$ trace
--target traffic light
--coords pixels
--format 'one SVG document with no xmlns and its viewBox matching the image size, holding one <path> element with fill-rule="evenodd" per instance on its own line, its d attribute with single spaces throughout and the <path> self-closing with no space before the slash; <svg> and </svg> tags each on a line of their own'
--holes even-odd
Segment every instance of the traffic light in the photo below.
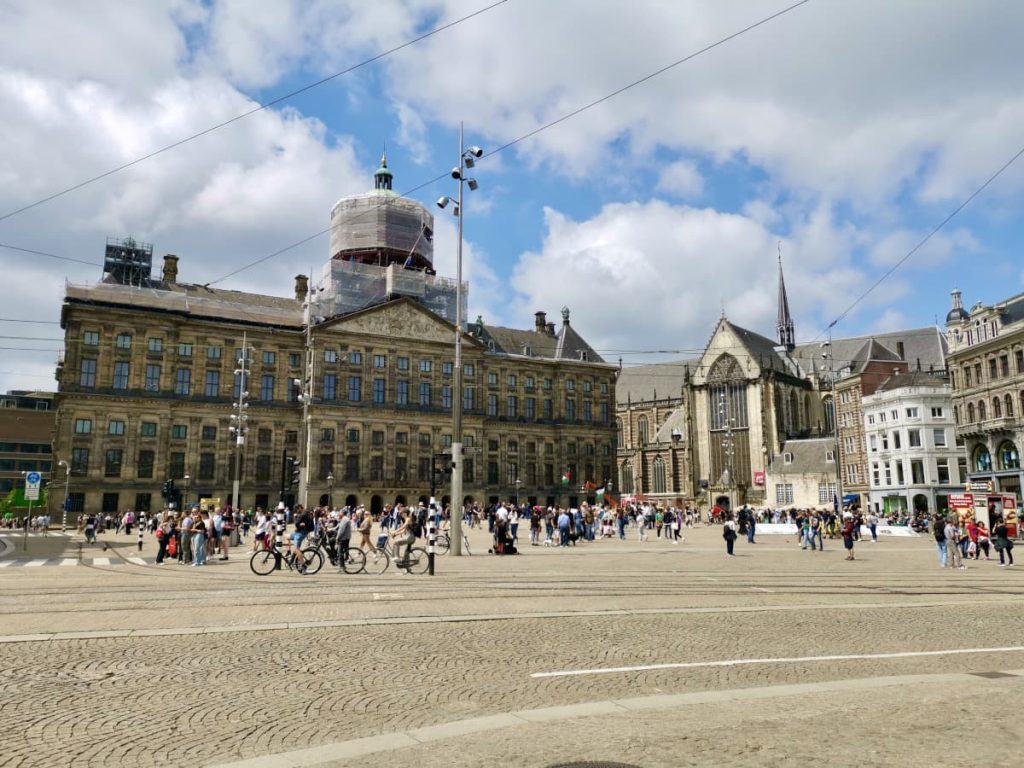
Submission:
<svg viewBox="0 0 1024 768">
<path fill-rule="evenodd" d="M 301 464 L 298 458 L 290 457 L 288 461 L 288 472 L 289 486 L 292 487 L 299 485 L 301 472 Z"/>
<path fill-rule="evenodd" d="M 174 481 L 172 480 L 166 480 L 163 485 L 162 492 L 162 497 L 166 499 L 173 498 L 175 494 Z"/>
</svg>

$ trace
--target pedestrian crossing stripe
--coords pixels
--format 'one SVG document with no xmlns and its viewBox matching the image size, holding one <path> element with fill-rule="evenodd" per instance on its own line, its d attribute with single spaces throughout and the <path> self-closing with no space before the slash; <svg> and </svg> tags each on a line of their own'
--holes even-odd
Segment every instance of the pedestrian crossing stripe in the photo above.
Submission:
<svg viewBox="0 0 1024 768">
<path fill-rule="evenodd" d="M 51 567 L 106 566 L 115 567 L 127 565 L 140 566 L 147 566 L 155 564 L 155 558 L 145 558 L 131 556 L 123 560 L 101 557 L 79 559 L 66 557 L 23 559 L 0 559 L 0 568 L 15 567 Z"/>
</svg>

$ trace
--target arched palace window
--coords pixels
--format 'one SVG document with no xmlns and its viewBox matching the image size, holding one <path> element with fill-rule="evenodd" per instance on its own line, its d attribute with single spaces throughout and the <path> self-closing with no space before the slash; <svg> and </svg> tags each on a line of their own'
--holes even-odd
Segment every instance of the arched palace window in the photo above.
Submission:
<svg viewBox="0 0 1024 768">
<path fill-rule="evenodd" d="M 987 447 L 983 445 L 979 445 L 975 450 L 973 463 L 976 471 L 981 472 L 988 472 L 992 470 L 992 457 Z"/>
<path fill-rule="evenodd" d="M 649 429 L 649 424 L 646 416 L 640 416 L 637 423 L 638 429 L 638 446 L 642 447 L 648 445 Z"/>
<path fill-rule="evenodd" d="M 998 453 L 1000 468 L 1005 470 L 1020 469 L 1020 459 L 1018 450 L 1015 444 L 1011 441 L 1005 441 L 1000 445 Z"/>
</svg>

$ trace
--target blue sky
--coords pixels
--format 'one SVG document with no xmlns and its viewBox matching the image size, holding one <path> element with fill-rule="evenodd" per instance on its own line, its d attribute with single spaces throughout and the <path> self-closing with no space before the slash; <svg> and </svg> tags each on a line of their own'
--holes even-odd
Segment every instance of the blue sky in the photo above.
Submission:
<svg viewBox="0 0 1024 768">
<path fill-rule="evenodd" d="M 471 313 L 495 324 L 529 327 L 533 311 L 571 307 L 574 325 L 600 350 L 626 350 L 625 363 L 685 356 L 704 345 L 723 306 L 731 319 L 769 336 L 774 333 L 777 249 L 781 245 L 799 341 L 814 337 L 1021 147 L 1024 101 L 1016 78 L 1024 60 L 1015 32 L 1024 21 L 1024 8 L 1002 2 L 813 1 L 481 163 L 464 224 Z M 121 173 L 0 223 L 0 242 L 98 262 L 107 236 L 133 235 L 181 257 L 181 280 L 206 283 L 326 227 L 336 199 L 368 189 L 385 142 L 397 190 L 408 189 L 449 170 L 457 161 L 457 123 L 465 120 L 467 141 L 491 150 L 786 7 L 786 2 L 609 2 L 510 0 L 489 11 L 339 79 Z M 0 14 L 0 93 L 6 106 L 6 142 L 0 153 L 0 210 L 6 212 L 372 56 L 490 4 L 485 0 L 407 0 L 403 2 L 160 2 L 57 7 L 14 0 Z M 1024 168 L 1014 165 L 918 254 L 845 317 L 836 333 L 850 335 L 923 326 L 945 318 L 951 288 L 960 287 L 966 304 L 991 303 L 1024 290 L 1024 266 L 1017 255 Z M 12 319 L 57 321 L 65 281 L 96 281 L 100 268 L 0 250 L 10 295 L 3 333 L 56 339 L 59 326 L 18 324 Z M 217 285 L 287 295 L 297 272 L 318 271 L 328 252 L 324 236 Z M 52 341 L 11 340 L 0 375 L 2 389 L 54 388 Z M 454 274 L 455 226 L 432 202 L 455 188 L 446 180 L 414 194 L 437 215 L 436 256 L 439 272 Z M 76 46 L 52 46 L 54 35 L 77 40 Z M 641 354 L 654 348 L 681 351 L 664 357 Z"/>
</svg>

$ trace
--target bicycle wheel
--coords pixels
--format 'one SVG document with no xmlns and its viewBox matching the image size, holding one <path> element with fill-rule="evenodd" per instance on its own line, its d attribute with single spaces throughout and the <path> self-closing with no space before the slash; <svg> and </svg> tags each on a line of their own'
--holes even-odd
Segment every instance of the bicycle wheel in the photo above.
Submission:
<svg viewBox="0 0 1024 768">
<path fill-rule="evenodd" d="M 366 564 L 366 554 L 361 550 L 354 547 L 349 547 L 343 554 L 344 558 L 341 564 L 341 569 L 350 574 L 356 574 L 362 571 Z"/>
<path fill-rule="evenodd" d="M 376 548 L 366 555 L 364 570 L 368 573 L 377 575 L 382 574 L 386 571 L 392 560 L 385 550 L 381 548 Z"/>
<path fill-rule="evenodd" d="M 450 547 L 450 537 L 446 534 L 439 534 L 436 539 L 435 544 L 435 554 L 440 555 L 448 554 Z"/>
<path fill-rule="evenodd" d="M 305 564 L 305 574 L 310 575 L 316 574 L 321 568 L 323 564 L 323 557 L 318 548 L 308 548 L 302 551 Z"/>
<path fill-rule="evenodd" d="M 425 574 L 428 569 L 429 565 L 428 554 L 425 549 L 418 547 L 413 547 L 408 551 L 406 569 L 410 574 L 419 575 Z"/>
<path fill-rule="evenodd" d="M 274 571 L 276 566 L 276 557 L 273 550 L 259 550 L 254 552 L 250 559 L 250 567 L 254 574 L 262 576 L 268 575 Z"/>
</svg>

